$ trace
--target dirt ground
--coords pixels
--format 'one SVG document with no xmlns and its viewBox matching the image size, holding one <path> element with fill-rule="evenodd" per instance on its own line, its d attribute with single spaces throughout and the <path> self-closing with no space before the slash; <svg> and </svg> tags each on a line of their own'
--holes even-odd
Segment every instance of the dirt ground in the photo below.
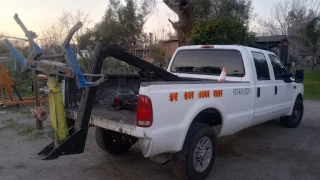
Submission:
<svg viewBox="0 0 320 180">
<path fill-rule="evenodd" d="M 90 128 L 89 134 L 84 154 L 61 157 L 56 160 L 48 161 L 38 160 L 36 154 L 51 142 L 49 121 L 46 121 L 44 125 L 45 131 L 34 130 L 35 122 L 31 115 L 30 111 L 31 107 L 20 108 L 0 109 L 0 179 L 9 180 L 31 179 L 36 180 L 66 179 L 75 180 L 95 179 L 99 180 L 110 179 L 116 179 L 123 180 L 132 179 L 141 180 L 146 179 L 161 180 L 165 179 L 167 180 L 176 179 L 172 169 L 172 164 L 158 165 L 143 157 L 137 144 L 127 154 L 117 157 L 109 155 L 98 148 L 94 139 L 94 128 Z M 295 129 L 288 129 L 281 127 L 278 120 L 273 121 L 244 130 L 232 136 L 221 138 L 218 141 L 218 155 L 213 170 L 208 179 L 223 180 L 236 179 L 240 180 L 257 179 L 267 180 L 272 179 L 289 179 L 320 180 L 320 101 L 305 101 L 305 114 L 301 125 Z"/>
</svg>

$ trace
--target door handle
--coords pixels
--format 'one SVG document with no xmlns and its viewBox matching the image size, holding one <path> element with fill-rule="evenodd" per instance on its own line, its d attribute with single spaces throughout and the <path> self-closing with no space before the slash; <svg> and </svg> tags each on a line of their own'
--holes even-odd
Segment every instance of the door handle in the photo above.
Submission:
<svg viewBox="0 0 320 180">
<path fill-rule="evenodd" d="M 260 97 L 260 87 L 258 87 L 257 90 L 257 97 Z"/>
<path fill-rule="evenodd" d="M 277 86 L 275 86 L 275 95 L 277 95 Z"/>
</svg>

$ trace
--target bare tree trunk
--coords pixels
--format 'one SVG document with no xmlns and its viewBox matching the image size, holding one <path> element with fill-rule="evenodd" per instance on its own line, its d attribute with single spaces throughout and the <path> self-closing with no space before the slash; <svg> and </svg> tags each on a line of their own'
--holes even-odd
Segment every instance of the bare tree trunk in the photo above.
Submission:
<svg viewBox="0 0 320 180">
<path fill-rule="evenodd" d="M 179 46 L 184 45 L 187 43 L 187 39 L 192 29 L 195 22 L 195 20 L 193 8 L 193 1 L 191 0 L 163 0 L 164 3 L 173 11 L 178 15 L 179 21 L 175 22 L 169 19 L 169 21 L 177 32 L 178 36 Z"/>
<path fill-rule="evenodd" d="M 317 60 L 316 55 L 317 48 L 314 46 L 312 49 L 313 53 L 312 62 L 312 72 L 317 64 Z"/>
</svg>

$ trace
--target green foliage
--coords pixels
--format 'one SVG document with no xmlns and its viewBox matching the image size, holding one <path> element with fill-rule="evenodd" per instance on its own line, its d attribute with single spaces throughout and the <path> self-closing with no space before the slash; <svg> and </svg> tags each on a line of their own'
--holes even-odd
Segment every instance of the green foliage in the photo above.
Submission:
<svg viewBox="0 0 320 180">
<path fill-rule="evenodd" d="M 248 27 L 238 20 L 233 18 L 221 18 L 209 20 L 199 20 L 194 27 L 191 33 L 189 41 L 190 44 L 242 44 L 246 44 L 253 40 L 255 35 L 253 32 L 249 32 Z"/>
<path fill-rule="evenodd" d="M 308 44 L 312 49 L 314 55 L 318 48 L 318 44 L 320 39 L 320 16 L 314 16 L 310 21 L 309 20 L 303 29 L 302 27 L 302 35 L 307 45 Z"/>
<path fill-rule="evenodd" d="M 194 10 L 195 18 L 198 19 L 209 19 L 221 17 L 231 17 L 239 20 L 246 24 L 247 24 L 252 14 L 252 0 L 202 0 L 200 1 L 194 1 Z"/>
<path fill-rule="evenodd" d="M 80 37 L 78 41 L 78 47 L 80 50 L 84 50 L 88 48 L 88 47 L 92 47 L 94 44 L 94 42 L 91 38 L 95 36 L 94 31 L 90 29 L 89 29 L 81 36 Z"/>
<path fill-rule="evenodd" d="M 196 20 L 196 22 L 191 33 L 189 37 L 189 44 L 246 44 L 253 40 L 255 35 L 253 32 L 249 32 L 248 25 L 252 10 L 252 0 L 205 0 L 201 1 L 194 1 L 194 9 Z"/>
<path fill-rule="evenodd" d="M 220 2 L 218 6 L 218 12 L 217 17 L 230 17 L 239 21 L 245 24 L 247 24 L 250 18 L 252 10 L 252 0 L 220 0 Z"/>
<path fill-rule="evenodd" d="M 29 73 L 25 72 L 21 72 L 23 71 L 19 68 L 15 69 L 17 70 L 12 69 L 11 71 L 10 69 L 10 73 L 14 82 L 17 87 L 21 86 L 26 87 L 31 86 L 32 80 L 32 79 Z"/>
<path fill-rule="evenodd" d="M 6 46 L 5 47 L 4 41 L 0 41 L 0 54 L 10 53 L 8 52 L 10 52 Z"/>
<path fill-rule="evenodd" d="M 196 18 L 198 19 L 205 18 L 209 18 L 212 14 L 213 5 L 212 0 L 203 0 L 199 1 L 199 0 L 198 1 L 194 1 L 194 13 Z"/>
<path fill-rule="evenodd" d="M 148 5 L 151 3 L 146 0 L 140 0 L 136 1 L 132 0 L 125 0 L 124 5 L 121 0 L 110 0 L 109 5 L 101 22 L 97 23 L 93 29 L 89 30 L 80 37 L 80 41 L 79 43 L 80 49 L 86 49 L 85 47 L 89 47 L 91 42 L 89 39 L 93 36 L 96 40 L 98 39 L 107 44 L 118 44 L 126 48 L 130 48 L 134 47 L 138 45 L 142 45 L 143 43 L 148 42 L 148 35 L 142 31 L 147 17 L 150 12 Z"/>
<path fill-rule="evenodd" d="M 160 66 L 160 67 L 167 66 L 168 61 L 165 56 L 165 52 L 164 48 L 159 46 L 160 45 L 152 45 L 154 46 L 150 46 L 150 51 L 153 61 L 152 63 L 155 65 Z"/>
<path fill-rule="evenodd" d="M 121 61 L 117 59 L 109 57 L 104 63 L 103 66 L 103 73 L 110 74 L 137 74 L 138 70 L 138 69 L 133 66 L 129 65 L 128 64 Z"/>
</svg>

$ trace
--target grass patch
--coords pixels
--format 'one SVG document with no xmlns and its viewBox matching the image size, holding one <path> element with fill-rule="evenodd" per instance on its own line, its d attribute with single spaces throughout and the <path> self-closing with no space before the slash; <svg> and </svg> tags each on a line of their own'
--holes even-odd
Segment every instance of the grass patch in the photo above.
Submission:
<svg viewBox="0 0 320 180">
<path fill-rule="evenodd" d="M 305 72 L 305 76 L 304 83 L 303 81 L 305 94 L 306 99 L 311 99 L 315 100 L 320 99 L 320 71 L 308 71 L 310 72 Z"/>
<path fill-rule="evenodd" d="M 44 133 L 42 129 L 41 131 L 39 130 L 35 131 L 32 135 L 31 133 L 30 139 L 33 140 L 39 140 L 44 138 L 45 136 L 44 137 L 45 133 L 45 131 Z"/>
<path fill-rule="evenodd" d="M 17 127 L 18 125 L 19 124 L 15 122 L 14 119 L 10 118 L 10 119 L 3 121 L 3 125 L 4 124 L 6 125 L 2 128 L 5 129 L 12 129 Z"/>
<path fill-rule="evenodd" d="M 18 110 L 21 115 L 26 118 L 32 118 L 32 113 L 29 108 L 25 107 L 22 108 Z"/>
<path fill-rule="evenodd" d="M 47 137 L 52 138 L 52 131 L 48 131 L 47 133 Z"/>
<path fill-rule="evenodd" d="M 27 114 L 27 115 L 31 114 L 30 109 L 26 108 L 21 108 L 23 109 L 19 109 L 19 112 L 22 114 Z"/>
<path fill-rule="evenodd" d="M 27 124 L 25 128 L 24 126 L 24 129 L 17 134 L 21 135 L 25 135 L 29 134 L 33 132 L 34 128 L 28 125 Z"/>
<path fill-rule="evenodd" d="M 320 68 L 318 67 L 316 67 L 313 71 L 311 67 L 292 67 L 291 70 L 292 73 L 295 73 L 295 70 L 299 69 L 303 69 L 304 71 L 304 76 L 305 74 L 303 85 L 304 83 L 304 97 L 305 99 L 314 100 L 319 100 L 320 98 Z M 292 77 L 294 78 L 294 74 Z"/>
</svg>

